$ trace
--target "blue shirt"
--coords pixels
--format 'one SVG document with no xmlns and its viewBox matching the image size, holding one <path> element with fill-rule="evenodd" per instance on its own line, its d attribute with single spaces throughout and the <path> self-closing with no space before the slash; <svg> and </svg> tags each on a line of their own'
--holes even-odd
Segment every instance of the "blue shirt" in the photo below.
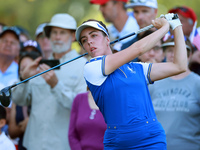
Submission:
<svg viewBox="0 0 200 150">
<path fill-rule="evenodd" d="M 18 80 L 18 64 L 14 61 L 13 61 L 6 71 L 3 73 L 0 69 L 0 80 L 1 88 L 12 85 L 12 84 Z"/>
<path fill-rule="evenodd" d="M 4 73 L 0 70 L 0 90 L 4 88 L 5 87 L 9 86 L 15 83 L 18 79 L 18 65 L 14 60 Z M 9 106 L 7 107 L 11 107 L 12 103 L 12 101 Z"/>
<path fill-rule="evenodd" d="M 151 64 L 147 63 L 136 63 L 132 62 L 125 64 L 119 68 L 109 75 L 104 75 L 104 64 L 105 56 L 101 56 L 92 59 L 85 65 L 84 72 L 84 76 L 86 80 L 88 86 L 93 96 L 95 101 L 103 115 L 106 123 L 109 124 L 118 124 L 123 125 L 132 124 L 135 122 L 143 120 L 148 118 L 155 117 L 155 114 L 150 96 L 147 84 L 152 83 L 150 79 Z"/>
</svg>

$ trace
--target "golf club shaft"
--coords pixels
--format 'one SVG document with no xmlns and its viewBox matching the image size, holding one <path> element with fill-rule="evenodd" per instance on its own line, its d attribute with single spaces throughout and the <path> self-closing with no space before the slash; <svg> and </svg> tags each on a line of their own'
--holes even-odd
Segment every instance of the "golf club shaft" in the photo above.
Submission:
<svg viewBox="0 0 200 150">
<path fill-rule="evenodd" d="M 28 81 L 36 77 L 41 75 L 54 69 L 66 64 L 82 57 L 88 54 L 89 53 L 85 53 L 81 55 L 70 60 L 55 66 L 47 70 L 37 74 L 26 79 L 22 81 L 10 86 L 10 88 L 12 88 L 20 84 Z M 112 44 L 113 44 L 120 41 L 125 39 L 136 34 L 138 34 L 142 32 L 146 31 L 153 27 L 153 25 L 150 25 L 141 29 L 136 32 L 132 33 L 128 35 L 118 39 L 111 42 L 109 43 Z"/>
<path fill-rule="evenodd" d="M 43 74 L 52 70 L 66 64 L 80 58 L 88 54 L 89 53 L 84 53 L 86 54 L 83 54 L 70 60 L 55 66 L 49 69 L 37 74 L 26 79 L 22 81 L 11 86 L 10 87 L 12 88 L 22 83 L 27 82 L 27 81 L 32 79 Z"/>
</svg>

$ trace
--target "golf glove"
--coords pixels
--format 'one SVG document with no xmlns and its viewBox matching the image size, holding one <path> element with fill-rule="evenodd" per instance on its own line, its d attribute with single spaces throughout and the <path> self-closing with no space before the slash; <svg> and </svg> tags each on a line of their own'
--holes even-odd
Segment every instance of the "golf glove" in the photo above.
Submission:
<svg viewBox="0 0 200 150">
<path fill-rule="evenodd" d="M 173 30 L 177 27 L 181 25 L 182 25 L 179 19 L 180 18 L 173 19 L 174 15 L 173 13 L 169 13 L 165 15 L 162 14 L 160 17 L 165 17 L 165 19 L 169 22 L 170 26 L 172 29 Z"/>
</svg>

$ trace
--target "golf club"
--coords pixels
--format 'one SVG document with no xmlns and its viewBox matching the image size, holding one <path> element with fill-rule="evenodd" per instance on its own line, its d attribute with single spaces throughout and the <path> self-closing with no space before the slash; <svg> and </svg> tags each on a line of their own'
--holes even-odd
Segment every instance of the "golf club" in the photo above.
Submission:
<svg viewBox="0 0 200 150">
<path fill-rule="evenodd" d="M 41 75 L 54 69 L 61 66 L 73 61 L 82 57 L 88 54 L 89 53 L 84 53 L 86 54 L 83 54 L 70 60 L 53 67 L 47 70 L 37 74 L 22 81 L 7 87 L 3 88 L 0 92 L 0 102 L 3 106 L 8 107 L 10 103 L 11 99 L 11 88 L 15 87 L 16 86 L 34 78 Z M 153 25 L 148 25 L 150 26 L 147 26 L 141 29 L 136 32 L 132 33 L 128 35 L 118 39 L 111 42 L 109 43 L 112 44 L 113 44 L 129 37 L 140 33 L 148 30 L 154 27 Z M 175 13 L 173 19 L 177 19 L 178 17 L 177 13 L 176 15 Z"/>
</svg>

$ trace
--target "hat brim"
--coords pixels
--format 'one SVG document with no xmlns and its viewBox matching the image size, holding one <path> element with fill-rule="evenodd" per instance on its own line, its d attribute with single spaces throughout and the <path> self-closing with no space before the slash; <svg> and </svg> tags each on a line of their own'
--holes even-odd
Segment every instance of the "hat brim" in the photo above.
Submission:
<svg viewBox="0 0 200 150">
<path fill-rule="evenodd" d="M 97 22 L 95 21 L 91 21 L 87 22 L 83 24 L 77 28 L 75 36 L 76 36 L 76 40 L 81 44 L 80 39 L 80 35 L 82 31 L 86 28 L 91 27 L 96 29 L 102 31 L 109 37 L 109 35 L 104 27 Z"/>
<path fill-rule="evenodd" d="M 163 44 L 162 44 L 161 48 L 162 46 L 162 48 L 171 46 L 175 46 L 175 43 L 173 42 L 168 42 Z M 191 47 L 187 45 L 186 44 L 186 48 L 191 51 Z"/>
<path fill-rule="evenodd" d="M 110 0 L 99 1 L 101 0 L 90 0 L 91 5 L 92 4 L 103 5 L 109 1 Z"/>
<path fill-rule="evenodd" d="M 44 32 L 47 37 L 50 38 L 50 34 L 52 26 L 53 27 L 57 27 L 65 29 L 73 30 L 76 31 L 76 29 L 75 28 L 67 27 L 65 26 L 67 25 L 62 25 L 58 23 L 59 24 L 53 23 L 49 23 L 48 25 L 44 27 Z"/>
<path fill-rule="evenodd" d="M 128 4 L 127 5 L 126 3 L 125 8 L 129 9 L 127 8 L 133 8 L 137 6 L 141 6 L 153 8 L 157 9 L 157 7 L 158 9 L 157 4 L 151 3 L 130 3 Z"/>
<path fill-rule="evenodd" d="M 19 35 L 15 32 L 16 31 L 10 30 L 9 29 L 4 31 L 0 34 L 0 37 L 4 36 L 5 34 L 9 32 L 14 34 L 17 39 L 17 40 L 21 40 L 20 39 Z"/>
</svg>

